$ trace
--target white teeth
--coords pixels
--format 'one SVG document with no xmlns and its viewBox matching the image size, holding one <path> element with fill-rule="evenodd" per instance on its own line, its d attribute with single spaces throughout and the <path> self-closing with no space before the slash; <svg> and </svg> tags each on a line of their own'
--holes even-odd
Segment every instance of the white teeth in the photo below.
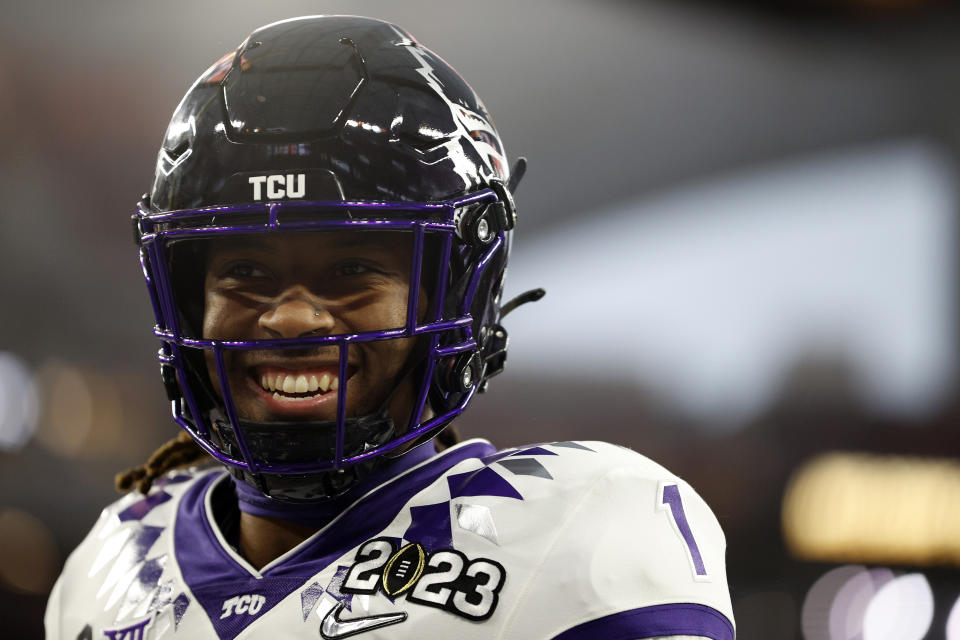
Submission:
<svg viewBox="0 0 960 640">
<path fill-rule="evenodd" d="M 308 383 L 307 379 L 305 375 L 301 374 L 296 379 L 295 393 L 306 393 L 308 390 Z"/>
<path fill-rule="evenodd" d="M 340 382 L 336 376 L 332 376 L 328 373 L 324 373 L 318 378 L 316 374 L 291 374 L 281 373 L 275 374 L 262 374 L 259 381 L 262 388 L 273 393 L 273 397 L 287 399 L 283 394 L 300 394 L 318 392 L 325 393 L 332 390 L 337 390 Z"/>
</svg>

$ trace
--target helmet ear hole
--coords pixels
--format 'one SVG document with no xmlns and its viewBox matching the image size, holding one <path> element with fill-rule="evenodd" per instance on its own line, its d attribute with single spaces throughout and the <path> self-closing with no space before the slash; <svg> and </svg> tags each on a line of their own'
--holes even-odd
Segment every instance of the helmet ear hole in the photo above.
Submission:
<svg viewBox="0 0 960 640">
<path fill-rule="evenodd" d="M 440 380 L 445 391 L 449 393 L 466 393 L 479 383 L 483 374 L 482 360 L 478 354 L 471 351 L 459 355 L 453 360 L 448 362 L 441 371 Z"/>
<path fill-rule="evenodd" d="M 489 206 L 469 210 L 460 217 L 457 226 L 457 234 L 465 244 L 475 247 L 480 247 L 490 244 L 496 236 L 500 225 L 497 216 L 493 215 L 493 207 Z"/>
</svg>

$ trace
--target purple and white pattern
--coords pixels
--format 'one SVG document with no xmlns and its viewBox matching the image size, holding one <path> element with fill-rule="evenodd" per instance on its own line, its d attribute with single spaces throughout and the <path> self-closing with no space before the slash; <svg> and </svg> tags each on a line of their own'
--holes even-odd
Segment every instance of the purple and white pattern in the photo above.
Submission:
<svg viewBox="0 0 960 640">
<path fill-rule="evenodd" d="M 497 452 L 486 442 L 471 441 L 445 451 L 371 487 L 312 537 L 260 570 L 253 569 L 223 538 L 212 517 L 213 491 L 229 477 L 223 472 L 191 474 L 192 480 L 158 486 L 150 496 L 129 497 L 108 509 L 67 569 L 69 585 L 50 609 L 68 611 L 61 633 L 49 633 L 50 640 L 71 639 L 89 627 L 89 640 L 174 640 L 179 637 L 220 640 L 322 637 L 321 627 L 334 634 L 361 627 L 370 639 L 446 637 L 476 640 L 508 633 L 515 637 L 554 637 L 564 640 L 694 635 L 715 640 L 733 640 L 732 616 L 723 571 L 723 536 L 713 516 L 689 485 L 640 455 L 602 443 L 548 443 Z M 709 580 L 699 581 L 683 529 L 689 531 Z M 380 631 L 375 621 L 401 619 Z M 663 593 L 675 600 L 664 604 Z"/>
<path fill-rule="evenodd" d="M 355 546 L 386 528 L 407 506 L 412 497 L 460 462 L 490 454 L 493 449 L 489 443 L 477 442 L 458 447 L 433 458 L 360 499 L 336 521 L 336 527 L 328 526 L 294 551 L 256 573 L 240 562 L 233 551 L 225 549 L 207 510 L 206 496 L 223 476 L 211 474 L 194 483 L 180 499 L 174 534 L 177 559 L 184 580 L 212 623 L 221 640 L 231 640 L 291 594 L 302 589 L 304 584 L 349 553 Z M 318 602 L 328 596 L 334 602 L 344 602 L 348 609 L 352 605 L 351 596 L 338 591 L 347 567 L 340 567 L 319 594 L 320 583 L 300 593 L 301 614 L 308 618 L 312 610 L 319 610 Z M 428 536 L 435 532 L 449 540 L 450 532 L 449 502 L 443 502 L 440 509 L 427 509 L 419 523 L 423 534 Z M 262 596 L 264 604 L 253 614 L 222 616 L 225 601 L 242 594 Z"/>
</svg>

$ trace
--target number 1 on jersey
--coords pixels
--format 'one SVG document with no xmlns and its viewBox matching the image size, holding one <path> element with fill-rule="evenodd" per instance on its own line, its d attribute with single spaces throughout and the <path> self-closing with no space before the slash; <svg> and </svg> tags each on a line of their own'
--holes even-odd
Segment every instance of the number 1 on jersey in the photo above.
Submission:
<svg viewBox="0 0 960 640">
<path fill-rule="evenodd" d="M 708 578 L 701 554 L 686 517 L 683 506 L 678 485 L 674 484 L 661 483 L 660 493 L 661 497 L 658 508 L 662 510 L 668 510 L 673 522 L 675 531 L 680 535 L 686 547 L 696 579 L 703 580 Z"/>
</svg>

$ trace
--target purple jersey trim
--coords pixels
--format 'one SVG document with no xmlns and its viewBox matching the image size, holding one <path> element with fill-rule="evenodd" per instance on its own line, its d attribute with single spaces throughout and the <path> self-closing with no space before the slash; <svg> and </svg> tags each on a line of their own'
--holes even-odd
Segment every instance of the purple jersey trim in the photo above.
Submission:
<svg viewBox="0 0 960 640">
<path fill-rule="evenodd" d="M 486 456 L 494 452 L 493 446 L 483 441 L 463 445 L 441 453 L 419 467 L 387 482 L 346 509 L 337 520 L 321 530 L 295 552 L 270 565 L 257 576 L 252 574 L 222 546 L 206 513 L 205 496 L 224 474 L 213 473 L 201 478 L 185 492 L 179 504 L 174 529 L 175 556 L 184 580 L 204 610 L 221 640 L 231 640 L 257 619 L 294 591 L 306 585 L 307 581 L 360 543 L 375 536 L 390 523 L 415 495 L 461 461 Z M 227 613 L 226 602 L 231 598 L 243 595 L 264 597 L 255 615 L 247 613 Z"/>
<path fill-rule="evenodd" d="M 734 640 L 735 636 L 732 624 L 722 613 L 708 606 L 689 603 L 652 606 L 621 612 L 586 622 L 563 632 L 551 640 L 638 640 L 665 636 L 684 635 L 702 636 L 714 640 Z"/>
</svg>

